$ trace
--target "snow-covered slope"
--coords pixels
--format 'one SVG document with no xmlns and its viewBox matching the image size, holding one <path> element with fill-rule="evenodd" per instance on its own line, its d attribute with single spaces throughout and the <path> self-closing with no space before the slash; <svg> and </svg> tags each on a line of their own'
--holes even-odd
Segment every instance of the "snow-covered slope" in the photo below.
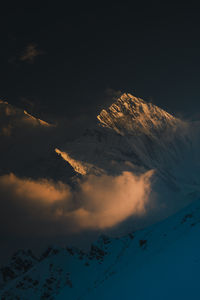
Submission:
<svg viewBox="0 0 200 300">
<path fill-rule="evenodd" d="M 125 237 L 112 239 L 103 235 L 95 244 L 91 246 L 91 250 L 87 253 L 74 248 L 49 248 L 39 259 L 31 260 L 32 264 L 29 264 L 27 270 L 20 265 L 21 273 L 14 279 L 10 278 L 10 280 L 1 291 L 1 299 L 18 299 L 22 300 L 35 299 L 68 299 L 72 300 L 81 299 L 135 299 L 137 300 L 146 299 L 150 296 L 154 299 L 198 299 L 200 290 L 199 286 L 200 266 L 200 242 L 199 238 L 200 222 L 200 200 L 198 200 L 191 205 L 180 212 L 164 221 L 154 225 L 144 230 L 131 233 Z M 27 259 L 27 251 L 25 255 Z"/>
<path fill-rule="evenodd" d="M 152 299 L 156 300 L 183 299 L 199 299 L 200 291 L 199 279 L 200 271 L 200 242 L 199 235 L 200 225 L 199 212 L 200 208 L 199 201 L 196 204 L 166 221 L 156 225 L 142 232 L 136 234 L 136 240 L 128 247 L 124 256 L 120 258 L 116 264 L 112 266 L 109 271 L 112 276 L 104 277 L 99 285 L 93 288 L 80 299 L 90 300 L 95 299 L 130 299 L 141 300 Z M 64 295 L 68 295 L 64 290 L 57 299 L 64 299 Z"/>
</svg>

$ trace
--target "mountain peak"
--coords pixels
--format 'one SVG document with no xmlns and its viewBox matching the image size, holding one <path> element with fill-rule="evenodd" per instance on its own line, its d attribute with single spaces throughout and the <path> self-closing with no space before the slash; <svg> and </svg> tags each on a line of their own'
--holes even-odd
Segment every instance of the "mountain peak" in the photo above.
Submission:
<svg viewBox="0 0 200 300">
<path fill-rule="evenodd" d="M 143 99 L 139 98 L 136 97 L 129 93 L 123 93 L 117 100 L 121 101 L 122 102 L 129 102 L 131 99 L 131 101 L 139 104 L 140 103 L 145 103 L 145 101 Z"/>
<path fill-rule="evenodd" d="M 128 93 L 124 93 L 107 109 L 103 109 L 97 117 L 99 121 L 100 126 L 109 128 L 113 129 L 118 133 L 122 135 L 126 133 L 130 133 L 138 129 L 150 133 L 151 129 L 159 127 L 159 128 L 168 126 L 170 122 L 171 123 L 175 123 L 177 119 L 162 109 L 151 103 L 146 102 L 139 98 L 135 97 Z"/>
</svg>

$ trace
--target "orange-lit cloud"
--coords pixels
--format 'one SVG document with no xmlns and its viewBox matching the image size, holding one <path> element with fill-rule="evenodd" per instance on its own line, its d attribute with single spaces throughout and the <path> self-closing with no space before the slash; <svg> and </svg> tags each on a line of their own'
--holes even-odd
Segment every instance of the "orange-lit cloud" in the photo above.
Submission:
<svg viewBox="0 0 200 300">
<path fill-rule="evenodd" d="M 61 182 L 56 183 L 44 179 L 36 180 L 19 178 L 13 174 L 5 175 L 0 177 L 1 207 L 0 217 L 1 227 L 6 232 L 18 234 L 52 235 L 79 232 L 84 229 L 101 229 L 110 228 L 117 225 L 131 216 L 145 214 L 151 188 L 150 182 L 153 172 L 150 171 L 140 176 L 136 176 L 129 172 L 125 172 L 118 176 L 107 176 L 109 175 L 97 176 L 91 175 L 79 181 L 77 188 L 73 191 L 68 185 Z"/>
<path fill-rule="evenodd" d="M 55 184 L 52 182 L 45 179 L 35 180 L 18 178 L 18 177 L 11 173 L 12 174 L 1 176 L 0 179 L 0 183 L 2 188 L 11 190 L 17 198 L 20 198 L 24 202 L 28 203 L 32 202 L 35 205 L 50 205 L 58 201 L 61 201 L 69 198 L 70 194 L 70 188 L 66 185 L 61 182 Z"/>
<path fill-rule="evenodd" d="M 120 175 L 115 177 L 106 175 L 98 176 L 91 175 L 87 177 L 87 179 L 80 183 L 78 197 L 83 200 L 81 207 L 73 212 L 72 215 L 81 228 L 101 228 L 99 229 L 108 228 L 114 226 L 131 216 L 145 214 L 146 210 L 146 205 L 149 199 L 150 189 L 150 179 L 154 171 L 150 171 L 141 176 L 136 176 L 129 172 L 124 172 Z"/>
</svg>

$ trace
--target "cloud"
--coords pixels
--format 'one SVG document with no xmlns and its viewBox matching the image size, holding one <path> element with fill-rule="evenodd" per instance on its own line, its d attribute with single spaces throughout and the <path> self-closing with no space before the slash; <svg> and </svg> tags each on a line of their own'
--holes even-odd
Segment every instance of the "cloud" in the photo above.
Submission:
<svg viewBox="0 0 200 300">
<path fill-rule="evenodd" d="M 84 180 L 79 183 L 78 199 L 81 198 L 81 205 L 79 208 L 72 212 L 72 216 L 80 228 L 96 228 L 100 229 L 109 228 L 117 225 L 131 216 L 138 215 L 144 215 L 146 212 L 146 206 L 149 200 L 150 190 L 150 179 L 154 171 L 150 171 L 140 176 L 136 176 L 130 172 L 124 172 L 118 176 L 110 176 L 106 175 L 98 176 L 90 175 Z"/>
<path fill-rule="evenodd" d="M 41 236 L 54 238 L 58 235 L 67 235 L 80 232 L 83 230 L 102 230 L 107 228 L 111 228 L 119 224 L 131 216 L 138 215 L 140 216 L 145 215 L 151 189 L 151 178 L 154 171 L 150 171 L 140 176 L 136 176 L 129 172 L 125 172 L 118 176 L 107 176 L 109 175 L 97 176 L 91 175 L 79 180 L 75 189 L 73 190 L 66 184 L 45 179 L 36 180 L 24 178 L 20 178 L 11 173 L 6 175 L 0 176 L 0 191 L 1 195 L 0 202 L 1 209 L 0 214 L 0 235 L 20 237 L 37 237 Z"/>
<path fill-rule="evenodd" d="M 33 63 L 36 57 L 40 55 L 44 54 L 44 52 L 38 49 L 38 48 L 37 44 L 33 43 L 31 43 L 27 45 L 23 53 L 19 58 L 21 61 L 30 62 L 28 63 Z"/>
</svg>

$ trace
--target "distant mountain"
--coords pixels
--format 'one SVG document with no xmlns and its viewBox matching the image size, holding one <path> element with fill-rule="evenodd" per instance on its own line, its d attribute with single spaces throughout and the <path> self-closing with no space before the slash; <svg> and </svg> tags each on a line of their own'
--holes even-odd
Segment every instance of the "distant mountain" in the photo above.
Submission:
<svg viewBox="0 0 200 300">
<path fill-rule="evenodd" d="M 57 180 L 64 180 L 68 177 L 74 175 L 70 167 L 56 155 L 54 149 L 59 138 L 58 128 L 54 125 L 33 116 L 23 109 L 15 107 L 7 102 L 0 100 L 0 145 L 1 143 L 0 152 L 1 161 L 0 168 L 0 175 L 8 174 L 12 172 L 19 176 L 34 178 L 47 178 Z"/>
<path fill-rule="evenodd" d="M 5 101 L 0 100 L 0 114 L 1 118 L 0 123 L 0 135 L 3 136 L 9 136 L 15 133 L 17 129 L 22 128 L 24 128 L 24 130 L 28 127 L 51 127 L 55 126 L 47 122 L 33 116 L 26 111 L 19 108 L 15 107 L 7 102 Z"/>
</svg>

